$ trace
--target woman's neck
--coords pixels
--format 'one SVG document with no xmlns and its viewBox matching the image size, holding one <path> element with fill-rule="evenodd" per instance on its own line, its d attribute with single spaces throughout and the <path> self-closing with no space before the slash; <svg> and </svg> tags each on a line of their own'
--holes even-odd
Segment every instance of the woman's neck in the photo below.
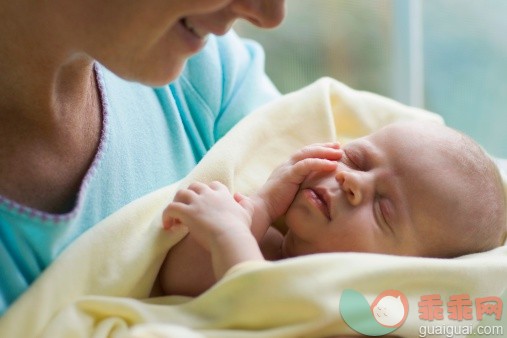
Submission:
<svg viewBox="0 0 507 338">
<path fill-rule="evenodd" d="M 63 54 L 49 53 L 42 50 L 33 50 L 31 59 L 27 53 L 4 49 L 5 37 L 2 31 L 0 35 L 0 102 L 0 194 L 19 203 L 40 210 L 58 213 L 67 211 L 73 206 L 83 178 L 92 162 L 99 143 L 101 127 L 101 106 L 95 78 L 93 60 L 81 54 L 62 59 Z"/>
<path fill-rule="evenodd" d="M 18 124 L 22 121 L 46 128 L 59 123 L 64 118 L 76 118 L 77 112 L 85 111 L 91 96 L 95 90 L 93 84 L 93 59 L 79 52 L 58 13 L 45 2 L 19 1 L 0 1 L 0 119 L 7 123 L 11 118 Z"/>
<path fill-rule="evenodd" d="M 40 96 L 42 104 L 38 106 L 35 100 L 23 106 L 18 106 L 16 110 L 7 110 L 0 108 L 0 195 L 22 204 L 40 210 L 55 213 L 67 212 L 73 207 L 83 179 L 93 160 L 99 144 L 102 122 L 100 99 L 92 66 L 86 79 L 77 79 L 72 82 L 72 76 L 59 84 L 65 88 L 65 83 L 69 83 L 69 88 L 55 89 L 50 100 L 44 101 L 46 97 Z M 79 84 L 82 89 L 77 90 Z"/>
<path fill-rule="evenodd" d="M 7 121 L 13 117 L 17 123 L 24 121 L 28 123 L 33 123 L 42 127 L 48 127 L 66 118 L 75 118 L 77 113 L 85 110 L 86 106 L 90 104 L 90 97 L 95 93 L 93 66 L 93 60 L 84 57 L 57 65 L 49 65 L 49 62 L 38 61 L 36 56 L 34 59 L 25 63 L 10 64 L 4 63 L 0 66 L 0 119 Z"/>
<path fill-rule="evenodd" d="M 90 57 L 80 52 L 81 48 L 76 45 L 69 27 L 65 27 L 61 14 L 57 9 L 58 1 L 40 1 L 19 0 L 15 1 L 0 1 L 0 195 L 27 206 L 50 212 L 66 212 L 73 206 L 83 178 L 94 158 L 99 143 L 102 124 L 101 107 L 94 71 L 94 62 Z"/>
</svg>

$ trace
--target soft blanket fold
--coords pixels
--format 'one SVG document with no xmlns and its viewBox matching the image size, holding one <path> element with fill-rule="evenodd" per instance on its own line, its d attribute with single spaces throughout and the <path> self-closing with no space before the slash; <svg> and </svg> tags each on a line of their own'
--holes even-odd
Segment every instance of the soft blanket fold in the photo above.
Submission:
<svg viewBox="0 0 507 338">
<path fill-rule="evenodd" d="M 375 94 L 356 91 L 332 79 L 325 78 L 297 92 L 285 96 L 254 112 L 242 121 L 214 146 L 197 167 L 183 180 L 133 202 L 91 229 L 70 246 L 11 308 L 0 320 L 0 337 L 285 337 L 318 337 L 355 334 L 342 319 L 339 309 L 340 296 L 344 289 L 353 289 L 363 294 L 370 303 L 382 290 L 393 289 L 401 291 L 408 297 L 410 307 L 407 321 L 394 333 L 399 336 L 418 337 L 421 325 L 440 325 L 461 324 L 446 319 L 431 323 L 418 318 L 418 303 L 422 295 L 439 294 L 444 302 L 452 295 L 467 293 L 471 298 L 504 295 L 507 284 L 507 248 L 503 247 L 489 252 L 448 260 L 352 253 L 322 254 L 270 263 L 246 263 L 233 268 L 218 284 L 201 296 L 194 299 L 172 296 L 147 299 L 159 268 L 168 250 L 186 235 L 185 228 L 166 232 L 161 229 L 160 214 L 177 189 L 194 181 L 220 180 L 233 190 L 248 194 L 261 185 L 275 167 L 303 145 L 332 140 L 346 141 L 366 134 L 394 121 L 413 119 L 443 121 L 436 115 L 403 105 Z M 472 325 L 477 323 L 475 315 Z"/>
</svg>

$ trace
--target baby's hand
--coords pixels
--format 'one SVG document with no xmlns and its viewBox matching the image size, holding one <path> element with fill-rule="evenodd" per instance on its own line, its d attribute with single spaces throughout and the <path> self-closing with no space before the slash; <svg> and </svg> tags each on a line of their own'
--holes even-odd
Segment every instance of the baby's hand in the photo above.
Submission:
<svg viewBox="0 0 507 338">
<path fill-rule="evenodd" d="M 164 228 L 168 229 L 177 224 L 182 224 L 188 227 L 191 235 L 200 244 L 209 251 L 213 241 L 222 240 L 228 236 L 234 237 L 238 235 L 248 233 L 249 236 L 253 210 L 246 205 L 241 205 L 236 201 L 227 188 L 221 183 L 216 181 L 209 184 L 199 183 L 193 183 L 186 189 L 182 189 L 177 192 L 174 199 L 163 212 L 163 222 Z"/>
<path fill-rule="evenodd" d="M 263 203 L 271 223 L 284 214 L 292 202 L 298 190 L 300 185 L 309 174 L 313 172 L 332 171 L 337 168 L 337 161 L 341 159 L 343 153 L 338 143 L 318 143 L 304 147 L 294 154 L 291 158 L 276 169 L 275 169 L 257 195 Z"/>
</svg>

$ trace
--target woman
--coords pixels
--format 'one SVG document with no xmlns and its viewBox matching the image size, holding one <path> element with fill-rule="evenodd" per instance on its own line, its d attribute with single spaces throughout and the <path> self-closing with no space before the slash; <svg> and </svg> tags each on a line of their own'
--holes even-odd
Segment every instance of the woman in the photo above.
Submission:
<svg viewBox="0 0 507 338">
<path fill-rule="evenodd" d="M 278 92 L 263 73 L 263 53 L 256 44 L 243 42 L 233 33 L 226 34 L 236 19 L 245 19 L 260 27 L 275 27 L 284 17 L 284 0 L 168 0 L 130 1 L 109 0 L 1 1 L 0 5 L 0 265 L 0 312 L 4 312 L 29 286 L 63 249 L 87 229 L 135 198 L 181 178 L 196 164 L 209 148 L 249 111 L 277 96 Z"/>
</svg>

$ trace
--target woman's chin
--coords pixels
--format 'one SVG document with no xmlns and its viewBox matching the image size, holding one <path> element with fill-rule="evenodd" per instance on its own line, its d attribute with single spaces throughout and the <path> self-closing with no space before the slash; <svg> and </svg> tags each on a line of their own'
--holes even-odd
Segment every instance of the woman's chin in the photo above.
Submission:
<svg viewBox="0 0 507 338">
<path fill-rule="evenodd" d="M 161 87 L 167 85 L 177 79 L 181 73 L 183 68 L 184 63 L 181 67 L 175 69 L 174 65 L 169 69 L 164 69 L 160 71 L 151 73 L 140 74 L 132 79 L 126 79 L 128 80 L 137 82 L 153 87 Z"/>
<path fill-rule="evenodd" d="M 146 61 L 140 62 L 134 62 L 137 64 L 132 64 L 120 66 L 114 66 L 108 67 L 107 63 L 103 65 L 114 73 L 125 80 L 139 83 L 153 87 L 159 87 L 164 86 L 172 82 L 180 76 L 186 63 L 186 59 L 182 58 L 177 60 L 172 59 L 173 63 L 163 62 L 158 63 Z"/>
</svg>

